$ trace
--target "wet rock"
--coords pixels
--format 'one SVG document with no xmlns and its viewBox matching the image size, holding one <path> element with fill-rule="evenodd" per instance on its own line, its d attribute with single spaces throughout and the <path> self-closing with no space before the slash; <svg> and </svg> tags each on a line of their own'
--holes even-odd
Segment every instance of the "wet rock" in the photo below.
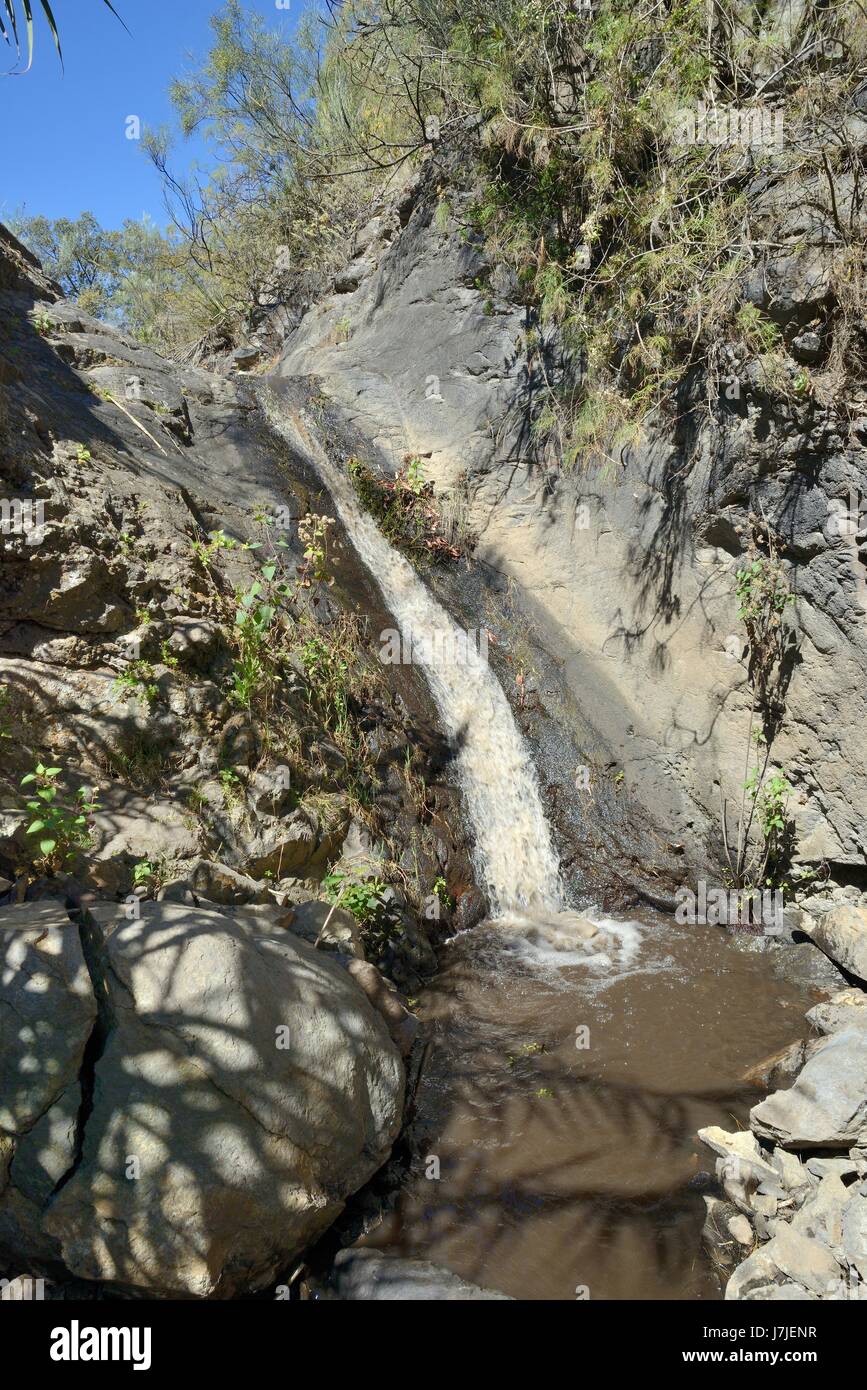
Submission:
<svg viewBox="0 0 867 1390">
<path fill-rule="evenodd" d="M 847 1149 L 852 1145 L 867 1142 L 867 1033 L 850 1030 L 832 1035 L 807 1063 L 790 1089 L 775 1093 L 751 1110 L 751 1126 L 755 1133 L 787 1148 L 826 1149 Z"/>
<path fill-rule="evenodd" d="M 867 909 L 850 905 L 841 905 L 804 925 L 803 929 L 820 949 L 846 971 L 867 982 Z"/>
<path fill-rule="evenodd" d="M 335 1259 L 329 1282 L 336 1299 L 350 1301 L 464 1301 L 505 1300 L 510 1296 L 468 1283 L 450 1271 L 427 1262 L 386 1255 L 371 1249 L 342 1250 Z"/>
<path fill-rule="evenodd" d="M 251 930 L 216 912 L 170 904 L 143 904 L 141 921 L 121 922 L 99 936 L 97 955 L 102 990 L 107 992 L 108 1041 L 96 1064 L 96 1086 L 80 1165 L 52 1202 L 42 1224 L 62 1249 L 65 1265 L 76 1275 L 149 1295 L 224 1296 L 262 1287 L 334 1219 L 348 1194 L 363 1184 L 387 1156 L 400 1124 L 404 1080 L 401 1060 L 382 1020 L 341 967 L 287 932 Z M 129 1181 L 130 1159 L 136 1159 L 137 1181 Z"/>
<path fill-rule="evenodd" d="M 406 993 L 414 993 L 423 986 L 424 981 L 437 972 L 437 957 L 423 926 L 409 910 L 396 909 L 396 921 L 378 964 Z"/>
<path fill-rule="evenodd" d="M 742 1080 L 765 1090 L 779 1088 L 785 1085 L 797 1076 L 811 1052 L 815 1050 L 816 1040 L 807 1039 L 792 1043 L 763 1059 L 743 1073 Z"/>
<path fill-rule="evenodd" d="M 475 889 L 467 889 L 458 895 L 453 916 L 453 926 L 456 931 L 462 931 L 469 930 L 483 920 L 487 912 L 487 904 L 481 892 Z"/>
</svg>

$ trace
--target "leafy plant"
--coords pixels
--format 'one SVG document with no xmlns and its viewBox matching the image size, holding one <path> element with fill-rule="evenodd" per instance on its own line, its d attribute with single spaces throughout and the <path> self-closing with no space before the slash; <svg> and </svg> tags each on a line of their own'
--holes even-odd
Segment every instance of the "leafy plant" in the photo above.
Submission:
<svg viewBox="0 0 867 1390">
<path fill-rule="evenodd" d="M 156 870 L 149 860 L 145 859 L 135 864 L 133 871 L 133 882 L 135 887 L 144 887 L 150 884 L 156 875 Z"/>
<path fill-rule="evenodd" d="M 255 581 L 244 593 L 239 595 L 234 626 L 234 635 L 238 650 L 232 669 L 232 687 L 229 699 L 248 710 L 257 694 L 265 694 L 273 679 L 273 669 L 267 657 L 268 636 L 276 611 L 274 604 L 263 600 L 263 581 Z M 273 578 L 273 567 L 266 567 L 265 573 L 268 578 Z"/>
<path fill-rule="evenodd" d="M 48 766 L 40 762 L 34 771 L 22 778 L 21 786 L 33 788 L 33 798 L 26 801 L 26 807 L 34 816 L 26 831 L 27 835 L 36 836 L 42 860 L 49 869 L 58 869 L 79 850 L 89 848 L 92 842 L 92 817 L 99 808 L 97 793 L 83 786 L 71 800 L 61 800 L 57 780 L 63 772 L 61 768 Z"/>
<path fill-rule="evenodd" d="M 16 9 L 16 4 L 20 4 L 27 35 L 27 64 L 24 72 L 29 71 L 32 64 L 34 44 L 33 0 L 0 0 L 0 35 L 10 46 L 14 46 L 19 59 L 21 55 L 21 48 L 19 30 L 21 19 Z M 49 25 L 58 55 L 62 64 L 63 60 L 59 32 L 49 0 L 39 0 L 42 10 Z M 107 8 L 123 23 L 110 0 L 102 0 Z"/>
<path fill-rule="evenodd" d="M 336 581 L 327 568 L 328 535 L 330 529 L 334 524 L 334 518 L 311 513 L 301 519 L 298 524 L 299 538 L 304 546 L 303 562 L 298 571 L 301 588 L 310 589 L 315 581 L 332 587 Z"/>
<path fill-rule="evenodd" d="M 359 877 L 336 870 L 323 879 L 323 890 L 328 901 L 351 912 L 359 924 L 366 946 L 379 956 L 393 938 L 403 932 L 391 906 L 388 885 L 376 876 Z"/>
</svg>

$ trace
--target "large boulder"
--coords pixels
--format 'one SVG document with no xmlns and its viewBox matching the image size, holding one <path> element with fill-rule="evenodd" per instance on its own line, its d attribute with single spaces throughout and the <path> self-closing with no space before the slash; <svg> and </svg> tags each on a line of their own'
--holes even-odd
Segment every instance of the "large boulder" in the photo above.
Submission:
<svg viewBox="0 0 867 1390">
<path fill-rule="evenodd" d="M 791 1149 L 842 1149 L 867 1144 L 867 1032 L 849 1029 L 833 1034 L 807 1062 L 790 1089 L 775 1092 L 751 1110 L 751 1127 L 758 1135 Z"/>
<path fill-rule="evenodd" d="M 83 1107 L 80 1151 L 59 1188 L 32 1192 L 44 1202 L 39 1232 L 73 1275 L 154 1297 L 226 1297 L 263 1287 L 334 1220 L 348 1196 L 365 1182 L 387 1157 L 401 1121 L 404 1085 L 403 1063 L 383 1021 L 340 965 L 287 932 L 252 919 L 234 920 L 229 914 L 167 902 L 143 904 L 133 921 L 119 908 L 104 907 L 88 919 L 85 940 L 100 1002 L 102 1051 L 92 1062 L 92 1104 Z M 50 1087 L 42 1074 L 26 1084 L 41 1091 L 17 1107 L 31 1125 L 76 1078 L 95 1009 L 85 977 L 87 1008 L 77 1031 L 71 1027 Z M 54 1038 L 72 1007 L 60 989 L 38 996 Z M 21 1041 L 10 1034 L 3 1054 L 23 1077 Z M 72 952 L 79 933 L 69 926 L 67 951 Z M 19 1244 L 15 1252 L 23 1260 L 36 1252 Z M 62 1131 L 66 1110 L 55 1115 L 55 1130 Z M 13 1182 L 22 1154 L 17 1151 L 12 1162 Z"/>
<path fill-rule="evenodd" d="M 846 971 L 867 982 L 867 908 L 846 904 L 835 908 L 816 919 L 806 921 L 801 928 L 827 955 Z"/>
</svg>

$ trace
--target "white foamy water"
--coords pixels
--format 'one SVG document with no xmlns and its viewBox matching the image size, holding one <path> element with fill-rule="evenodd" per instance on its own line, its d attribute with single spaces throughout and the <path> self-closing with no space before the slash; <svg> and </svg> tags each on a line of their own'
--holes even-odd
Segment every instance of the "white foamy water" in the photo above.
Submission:
<svg viewBox="0 0 867 1390">
<path fill-rule="evenodd" d="M 497 923 L 502 943 L 529 967 L 545 975 L 574 966 L 582 966 L 594 973 L 610 973 L 617 975 L 630 971 L 636 964 L 644 935 L 640 923 L 610 918 L 602 915 L 584 916 L 567 911 L 554 913 L 508 914 Z"/>
<path fill-rule="evenodd" d="M 474 864 L 480 883 L 484 885 L 495 917 L 510 911 L 557 911 L 563 901 L 559 870 L 533 764 L 502 689 L 490 667 L 433 596 L 409 562 L 392 547 L 363 508 L 348 477 L 332 463 L 312 433 L 302 422 L 285 417 L 278 402 L 265 402 L 272 424 L 292 446 L 310 456 L 334 502 L 337 512 L 358 555 L 375 580 L 403 638 L 425 674 L 446 733 L 456 750 L 456 765 L 475 839 Z"/>
</svg>

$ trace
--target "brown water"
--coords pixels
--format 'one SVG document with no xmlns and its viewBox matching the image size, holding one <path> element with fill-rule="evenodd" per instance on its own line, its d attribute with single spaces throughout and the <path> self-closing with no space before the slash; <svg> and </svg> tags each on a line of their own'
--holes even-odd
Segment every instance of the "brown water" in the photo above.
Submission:
<svg viewBox="0 0 867 1390">
<path fill-rule="evenodd" d="M 456 938 L 445 950 L 442 972 L 419 1004 L 432 1039 L 416 1096 L 416 1161 L 396 1208 L 364 1243 L 445 1266 L 470 1280 L 524 1299 L 574 1299 L 583 1287 L 592 1299 L 710 1299 L 720 1297 L 718 1282 L 699 1238 L 705 1210 L 695 1175 L 714 1166 L 694 1134 L 703 1125 L 743 1126 L 760 1093 L 738 1080 L 749 1066 L 805 1033 L 803 1015 L 817 993 L 780 977 L 779 958 L 745 951 L 716 927 L 681 926 L 651 911 L 595 939 L 596 951 L 552 949 L 549 932 L 534 944 L 523 929 L 496 922 Z"/>
</svg>

